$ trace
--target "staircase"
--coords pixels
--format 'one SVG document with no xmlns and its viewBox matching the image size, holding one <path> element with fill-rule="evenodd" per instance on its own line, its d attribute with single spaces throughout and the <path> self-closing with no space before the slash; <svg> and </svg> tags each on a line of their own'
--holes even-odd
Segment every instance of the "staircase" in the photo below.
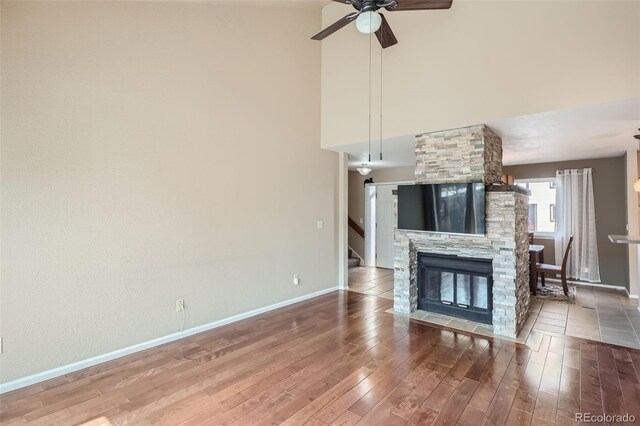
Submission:
<svg viewBox="0 0 640 426">
<path fill-rule="evenodd" d="M 348 251 L 348 268 L 352 268 L 360 266 L 361 258 L 355 254 L 355 253 L 349 246 Z M 365 235 L 364 231 L 357 222 L 350 217 L 348 217 L 348 225 L 359 235 L 364 239 Z"/>
<path fill-rule="evenodd" d="M 360 258 L 355 255 L 352 249 L 348 248 L 348 266 L 349 268 L 358 267 L 360 264 Z"/>
</svg>

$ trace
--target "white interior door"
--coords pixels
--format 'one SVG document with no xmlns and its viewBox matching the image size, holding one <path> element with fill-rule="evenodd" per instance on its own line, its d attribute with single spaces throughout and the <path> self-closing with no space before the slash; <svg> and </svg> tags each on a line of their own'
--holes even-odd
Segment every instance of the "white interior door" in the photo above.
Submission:
<svg viewBox="0 0 640 426">
<path fill-rule="evenodd" d="M 392 191 L 396 190 L 398 185 L 377 185 L 376 204 L 376 267 L 393 269 L 394 265 L 394 229 L 395 225 L 394 216 L 394 200 Z"/>
</svg>

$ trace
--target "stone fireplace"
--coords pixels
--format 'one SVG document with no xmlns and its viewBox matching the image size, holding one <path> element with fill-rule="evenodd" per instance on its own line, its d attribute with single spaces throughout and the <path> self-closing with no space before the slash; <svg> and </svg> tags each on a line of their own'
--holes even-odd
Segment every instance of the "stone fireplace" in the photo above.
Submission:
<svg viewBox="0 0 640 426">
<path fill-rule="evenodd" d="M 484 124 L 416 136 L 416 183 L 440 184 L 484 182 L 486 186 L 485 201 L 486 235 L 468 235 L 399 230 L 395 230 L 394 261 L 394 311 L 404 314 L 410 314 L 418 309 L 462 317 L 480 322 L 492 324 L 494 334 L 515 338 L 529 315 L 529 270 L 527 217 L 528 213 L 528 192 L 520 187 L 493 184 L 500 181 L 502 174 L 502 140 Z"/>
</svg>

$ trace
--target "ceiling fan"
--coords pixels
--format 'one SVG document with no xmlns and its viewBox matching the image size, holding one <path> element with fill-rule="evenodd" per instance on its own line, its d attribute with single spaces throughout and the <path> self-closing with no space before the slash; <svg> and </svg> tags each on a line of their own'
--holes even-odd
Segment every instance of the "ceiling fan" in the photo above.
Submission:
<svg viewBox="0 0 640 426">
<path fill-rule="evenodd" d="M 377 11 L 383 8 L 389 12 L 398 11 L 426 10 L 439 9 L 448 9 L 451 7 L 453 0 L 332 0 L 337 2 L 353 6 L 357 10 L 345 16 L 321 31 L 312 37 L 313 40 L 322 40 L 355 20 L 358 31 L 369 34 L 375 32 L 375 33 L 383 49 L 394 45 L 398 42 L 389 25 L 385 17 Z"/>
</svg>

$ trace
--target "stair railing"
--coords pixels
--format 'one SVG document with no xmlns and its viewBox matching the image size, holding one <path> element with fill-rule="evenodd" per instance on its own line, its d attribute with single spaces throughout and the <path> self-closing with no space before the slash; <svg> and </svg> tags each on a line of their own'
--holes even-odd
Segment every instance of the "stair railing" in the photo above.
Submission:
<svg viewBox="0 0 640 426">
<path fill-rule="evenodd" d="M 363 238 L 365 238 L 365 232 L 363 228 L 356 222 L 350 217 L 348 217 L 348 223 L 351 228 L 355 230 L 357 234 L 361 236 Z"/>
</svg>

